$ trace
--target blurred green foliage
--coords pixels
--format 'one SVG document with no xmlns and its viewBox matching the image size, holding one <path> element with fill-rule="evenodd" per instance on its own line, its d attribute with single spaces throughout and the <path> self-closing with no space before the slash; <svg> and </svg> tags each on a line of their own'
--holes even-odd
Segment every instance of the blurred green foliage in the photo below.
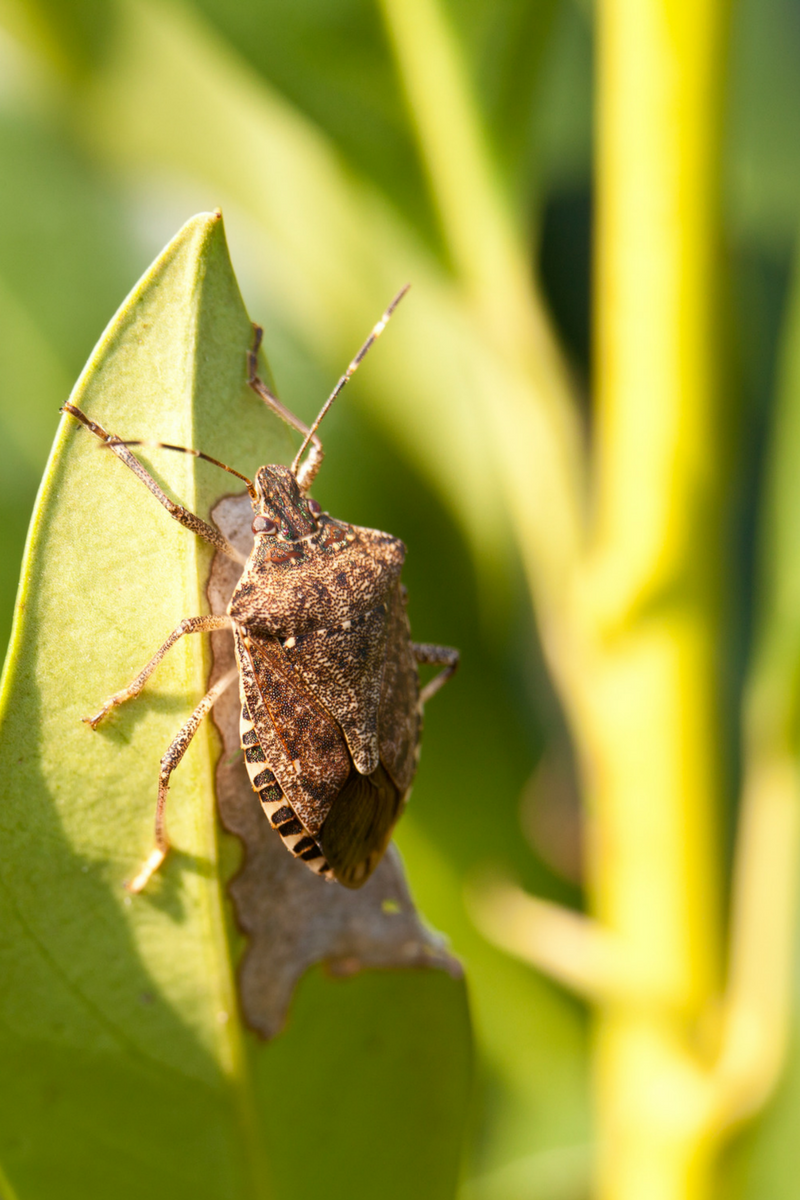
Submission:
<svg viewBox="0 0 800 1200">
<path fill-rule="evenodd" d="M 423 764 L 410 812 L 397 832 L 415 895 L 430 921 L 447 932 L 467 967 L 479 1057 L 464 1181 L 464 1200 L 576 1200 L 587 1195 L 590 1158 L 586 1015 L 572 998 L 487 944 L 469 923 L 462 898 L 466 879 L 498 862 L 536 893 L 578 906 L 575 800 L 561 717 L 543 670 L 527 597 L 499 501 L 490 524 L 497 540 L 490 554 L 468 504 L 441 483 L 453 469 L 447 444 L 426 445 L 383 414 L 380 368 L 366 368 L 325 426 L 326 461 L 317 491 L 325 507 L 349 520 L 393 531 L 409 545 L 407 573 L 416 636 L 459 645 L 464 669 L 427 715 Z M 145 5 L 4 1 L 0 44 L 0 363 L 0 643 L 7 637 L 28 519 L 62 402 L 109 317 L 158 250 L 192 212 L 224 204 L 234 263 L 250 314 L 266 325 L 265 344 L 280 392 L 304 417 L 313 414 L 358 338 L 339 326 L 333 287 L 325 294 L 336 336 L 325 334 L 326 310 L 304 304 L 303 280 L 289 302 L 276 287 L 288 269 L 262 227 L 257 189 L 268 187 L 270 163 L 226 179 L 224 150 L 243 131 L 202 125 L 190 147 L 186 114 L 143 89 L 137 126 L 117 130 L 104 71 L 116 60 L 119 24 L 144 13 L 137 37 L 157 20 Z M 731 754 L 728 825 L 734 824 L 739 689 L 750 646 L 754 583 L 754 536 L 780 340 L 799 343 L 798 321 L 784 327 L 800 193 L 800 9 L 789 0 L 739 0 L 733 12 L 725 172 L 727 259 L 727 530 L 733 587 L 726 599 L 726 686 Z M 588 381 L 591 206 L 592 32 L 589 5 L 575 0 L 469 0 L 446 8 L 488 134 L 491 153 L 579 382 Z M 357 189 L 365 190 L 445 273 L 449 263 L 379 11 L 366 0 L 197 0 L 175 10 L 169 53 L 201 47 L 220 68 L 207 89 L 227 88 L 257 124 L 262 94 L 287 105 Z M 800 1162 L 794 1128 L 800 1103 L 800 1062 L 795 1055 L 778 1098 L 728 1155 L 728 1195 L 774 1200 L 794 1197 Z M 351 1196 L 381 1193 L 379 1139 L 366 1104 L 355 1113 L 371 1146 L 368 1181 L 354 1179 Z M 300 990 L 296 1019 L 310 1027 L 330 995 L 313 976 Z M 456 383 L 438 394 L 437 429 L 466 422 Z M 348 985 L 337 985 L 335 1018 L 345 1030 L 358 1019 L 358 1004 L 348 1007 Z M 370 246 L 370 259 L 397 261 L 396 246 Z M 548 746 L 548 791 L 534 774 Z M 388 1009 L 403 999 L 390 988 L 375 998 Z M 462 491 L 480 494 L 486 480 L 467 476 Z M 344 308 L 351 287 L 345 268 L 340 276 Z M 347 263 L 348 244 L 331 261 Z"/>
</svg>

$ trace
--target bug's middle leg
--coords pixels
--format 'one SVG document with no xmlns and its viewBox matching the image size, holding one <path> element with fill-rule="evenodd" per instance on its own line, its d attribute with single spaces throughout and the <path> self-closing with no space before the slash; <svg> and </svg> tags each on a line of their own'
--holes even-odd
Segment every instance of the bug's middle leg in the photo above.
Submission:
<svg viewBox="0 0 800 1200">
<path fill-rule="evenodd" d="M 412 648 L 417 664 L 443 665 L 444 669 L 437 674 L 420 690 L 420 705 L 424 705 L 454 674 L 459 664 L 459 651 L 453 648 L 432 644 L 413 643 Z"/>
<path fill-rule="evenodd" d="M 94 729 L 111 710 L 139 694 L 148 678 L 178 639 L 185 634 L 199 632 L 207 632 L 230 626 L 232 622 L 229 616 L 201 616 L 184 619 L 130 684 L 125 688 L 110 697 L 96 714 L 82 719 Z"/>
<path fill-rule="evenodd" d="M 238 667 L 233 667 L 208 691 L 162 757 L 155 817 L 155 829 L 154 848 L 134 878 L 125 885 L 130 893 L 139 893 L 163 862 L 170 848 L 166 830 L 165 812 L 170 776 L 182 759 L 202 720 L 222 694 L 238 677 Z"/>
</svg>

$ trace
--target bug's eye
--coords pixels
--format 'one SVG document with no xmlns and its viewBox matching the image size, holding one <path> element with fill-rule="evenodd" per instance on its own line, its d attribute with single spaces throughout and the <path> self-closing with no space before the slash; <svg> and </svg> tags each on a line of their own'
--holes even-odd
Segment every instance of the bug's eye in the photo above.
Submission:
<svg viewBox="0 0 800 1200">
<path fill-rule="evenodd" d="M 319 515 L 322 511 L 321 506 L 318 501 L 310 497 L 307 502 L 311 513 L 315 516 Z"/>
<path fill-rule="evenodd" d="M 270 535 L 274 535 L 277 531 L 278 527 L 275 522 L 264 516 L 259 514 L 253 520 L 251 528 L 253 533 L 264 533 Z"/>
</svg>

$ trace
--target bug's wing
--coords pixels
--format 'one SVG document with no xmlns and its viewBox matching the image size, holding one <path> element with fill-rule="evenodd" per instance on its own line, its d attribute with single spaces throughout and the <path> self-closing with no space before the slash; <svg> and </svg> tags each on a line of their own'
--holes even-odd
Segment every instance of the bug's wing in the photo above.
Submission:
<svg viewBox="0 0 800 1200">
<path fill-rule="evenodd" d="M 378 718 L 387 635 L 387 604 L 380 604 L 369 612 L 335 627 L 317 630 L 280 640 L 286 657 L 298 671 L 305 685 L 323 704 L 340 726 L 358 772 L 369 776 L 379 765 Z"/>
<path fill-rule="evenodd" d="M 398 583 L 391 591 L 386 602 L 386 630 L 378 718 L 380 765 L 367 777 L 352 773 L 320 831 L 319 843 L 338 880 L 346 886 L 359 887 L 364 883 L 382 857 L 409 790 L 415 772 L 420 729 L 418 672 L 413 653 L 403 591 Z"/>
<path fill-rule="evenodd" d="M 353 771 L 333 806 L 320 831 L 318 842 L 337 880 L 347 887 L 356 888 L 365 883 L 383 855 L 400 811 L 403 795 L 383 768 L 379 766 L 369 777 Z"/>
<path fill-rule="evenodd" d="M 412 649 L 410 630 L 402 591 L 399 586 L 394 589 L 388 604 L 388 622 L 385 659 L 379 711 L 379 743 L 381 761 L 403 796 L 408 790 L 415 774 L 420 733 L 419 692 L 418 672 Z"/>
<path fill-rule="evenodd" d="M 311 835 L 318 833 L 334 801 L 351 774 L 351 764 L 347 746 L 338 725 L 313 696 L 304 689 L 291 665 L 287 663 L 279 643 L 273 638 L 245 637 L 236 629 L 235 638 L 245 704 L 267 761 L 290 805 Z"/>
</svg>

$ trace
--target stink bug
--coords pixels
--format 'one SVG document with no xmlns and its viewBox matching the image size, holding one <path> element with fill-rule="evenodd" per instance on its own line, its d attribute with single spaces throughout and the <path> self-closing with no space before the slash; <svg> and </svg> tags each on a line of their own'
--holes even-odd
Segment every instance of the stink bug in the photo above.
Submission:
<svg viewBox="0 0 800 1200">
<path fill-rule="evenodd" d="M 203 718 L 238 674 L 241 698 L 241 742 L 250 779 L 268 817 L 291 853 L 318 875 L 356 889 L 365 882 L 381 858 L 410 791 L 418 754 L 423 704 L 457 669 L 458 652 L 450 648 L 411 642 L 400 575 L 405 553 L 404 543 L 390 535 L 336 521 L 308 493 L 324 456 L 317 430 L 321 420 L 381 332 L 407 289 L 402 289 L 390 305 L 333 390 L 310 429 L 287 409 L 256 374 L 262 330 L 257 326 L 248 359 L 248 382 L 257 395 L 279 416 L 305 436 L 292 466 L 262 465 L 253 481 L 200 451 L 157 443 L 164 448 L 193 454 L 227 470 L 246 483 L 253 510 L 254 546 L 246 560 L 215 527 L 173 502 L 128 448 L 142 441 L 126 441 L 106 431 L 71 403 L 63 406 L 133 470 L 174 519 L 244 566 L 225 615 L 185 618 L 127 688 L 111 696 L 87 722 L 93 729 L 112 709 L 139 694 L 150 675 L 181 635 L 229 627 L 233 631 L 237 665 L 216 683 L 197 706 L 161 759 L 153 850 L 127 889 L 139 893 L 169 852 L 164 810 L 170 779 Z M 439 664 L 444 669 L 420 690 L 417 663 Z"/>
</svg>

